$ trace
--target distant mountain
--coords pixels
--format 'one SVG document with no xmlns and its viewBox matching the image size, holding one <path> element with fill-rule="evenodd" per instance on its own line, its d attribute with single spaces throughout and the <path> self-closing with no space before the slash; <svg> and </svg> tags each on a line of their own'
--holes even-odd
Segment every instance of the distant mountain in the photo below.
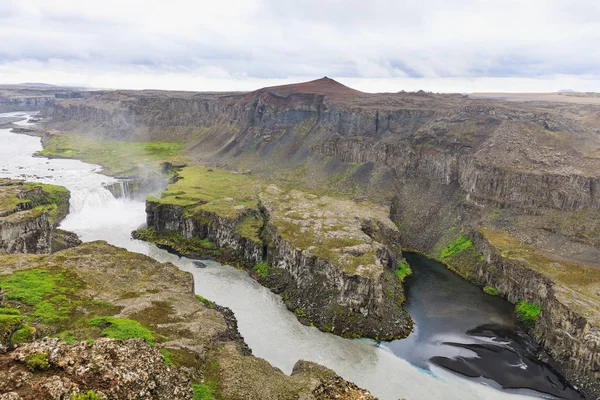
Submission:
<svg viewBox="0 0 600 400">
<path fill-rule="evenodd" d="M 572 89 L 562 89 L 558 91 L 560 92 L 558 93 L 573 93 L 576 91 Z"/>
<path fill-rule="evenodd" d="M 44 83 L 39 83 L 35 82 L 31 83 L 29 82 L 25 82 L 27 83 L 23 83 L 15 84 L 15 86 L 20 86 L 39 87 L 57 87 L 57 85 L 50 84 Z"/>
</svg>

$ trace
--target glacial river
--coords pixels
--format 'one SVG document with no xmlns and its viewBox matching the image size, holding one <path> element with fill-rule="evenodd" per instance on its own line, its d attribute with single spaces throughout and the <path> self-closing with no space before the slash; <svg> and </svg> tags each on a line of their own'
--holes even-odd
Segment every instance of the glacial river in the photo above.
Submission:
<svg viewBox="0 0 600 400">
<path fill-rule="evenodd" d="M 239 330 L 254 353 L 289 374 L 298 358 L 314 361 L 333 369 L 342 376 L 369 390 L 382 400 L 454 399 L 459 400 L 539 398 L 556 398 L 548 392 L 563 398 L 579 398 L 577 394 L 562 383 L 545 364 L 538 363 L 527 355 L 528 342 L 514 325 L 512 306 L 500 299 L 485 295 L 477 288 L 465 282 L 436 263 L 414 255 L 407 255 L 415 274 L 408 279 L 408 309 L 416 323 L 416 330 L 406 339 L 382 344 L 371 340 L 348 340 L 302 325 L 286 308 L 279 297 L 257 283 L 244 272 L 216 262 L 207 262 L 208 268 L 197 269 L 189 259 L 177 257 L 151 244 L 131 239 L 130 233 L 146 222 L 144 201 L 116 199 L 102 185 L 117 181 L 100 173 L 101 167 L 74 160 L 49 159 L 32 156 L 42 148 L 39 138 L 13 133 L 8 129 L 0 129 L 0 176 L 61 185 L 72 191 L 71 212 L 61 225 L 63 229 L 76 232 L 83 241 L 104 240 L 116 246 L 147 255 L 161 262 L 170 262 L 194 275 L 196 293 L 232 309 L 239 322 Z M 30 116 L 25 113 L 0 113 L 0 118 L 10 116 Z M 456 374 L 450 370 L 459 371 L 466 375 Z M 19 125 L 29 124 L 24 119 Z"/>
</svg>

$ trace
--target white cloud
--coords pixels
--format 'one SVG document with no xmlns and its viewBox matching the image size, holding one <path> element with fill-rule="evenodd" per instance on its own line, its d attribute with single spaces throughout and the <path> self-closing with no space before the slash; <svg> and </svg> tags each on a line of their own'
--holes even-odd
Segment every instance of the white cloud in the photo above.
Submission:
<svg viewBox="0 0 600 400">
<path fill-rule="evenodd" d="M 248 89 L 268 83 L 329 76 L 356 83 L 362 90 L 390 90 L 421 88 L 438 91 L 494 90 L 504 87 L 538 88 L 547 91 L 569 88 L 599 91 L 600 39 L 600 9 L 594 0 L 565 1 L 561 0 L 499 1 L 457 0 L 450 2 L 442 0 L 371 0 L 307 0 L 133 1 L 23 0 L 0 4 L 0 82 L 45 81 L 57 83 L 83 83 L 94 86 L 135 88 L 150 87 L 181 89 Z"/>
</svg>

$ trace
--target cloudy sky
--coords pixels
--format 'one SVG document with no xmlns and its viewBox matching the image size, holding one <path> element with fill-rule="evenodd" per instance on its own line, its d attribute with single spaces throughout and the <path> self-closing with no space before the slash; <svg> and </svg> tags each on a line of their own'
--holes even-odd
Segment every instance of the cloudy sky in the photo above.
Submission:
<svg viewBox="0 0 600 400">
<path fill-rule="evenodd" d="M 565 89 L 600 92 L 600 7 L 597 0 L 212 0 L 116 0 L 0 0 L 0 83 L 41 82 L 109 88 L 148 88 L 198 90 L 249 90 L 264 86 L 327 76 L 364 91 L 429 90 L 439 92 L 505 91 L 554 91 Z"/>
</svg>

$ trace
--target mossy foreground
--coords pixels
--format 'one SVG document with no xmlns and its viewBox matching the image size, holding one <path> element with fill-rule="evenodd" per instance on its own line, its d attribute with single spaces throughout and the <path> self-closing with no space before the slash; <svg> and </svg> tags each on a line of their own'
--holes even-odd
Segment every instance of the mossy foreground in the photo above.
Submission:
<svg viewBox="0 0 600 400">
<path fill-rule="evenodd" d="M 267 399 L 298 398 L 302 393 L 310 395 L 316 382 L 323 382 L 322 374 L 333 377 L 333 372 L 314 364 L 314 373 L 302 373 L 286 376 L 263 360 L 251 356 L 238 333 L 233 316 L 230 312 L 201 297 L 194 297 L 192 276 L 170 264 L 161 264 L 148 257 L 111 246 L 104 242 L 93 242 L 49 255 L 0 254 L 0 287 L 4 289 L 3 303 L 0 309 L 0 344 L 25 342 L 47 336 L 54 336 L 65 342 L 92 341 L 105 337 L 118 339 L 139 338 L 163 350 L 157 355 L 174 368 L 185 367 L 185 373 L 194 385 L 193 390 L 198 399 L 223 398 L 256 398 Z M 30 363 L 36 374 L 47 366 L 43 355 L 32 355 Z"/>
<path fill-rule="evenodd" d="M 44 156 L 76 159 L 103 166 L 105 174 L 124 176 L 133 175 L 144 170 L 149 170 L 156 173 L 160 172 L 162 162 L 178 163 L 184 161 L 185 157 L 179 155 L 184 148 L 184 144 L 177 142 L 157 141 L 151 142 L 122 141 L 94 138 L 86 136 L 67 133 L 53 135 L 43 141 L 44 149 L 37 154 Z"/>
</svg>

